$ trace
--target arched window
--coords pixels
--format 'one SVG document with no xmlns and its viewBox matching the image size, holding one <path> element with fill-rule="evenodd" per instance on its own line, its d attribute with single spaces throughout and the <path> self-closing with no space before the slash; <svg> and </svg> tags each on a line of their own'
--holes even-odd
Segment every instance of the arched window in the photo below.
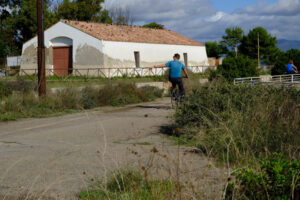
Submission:
<svg viewBox="0 0 300 200">
<path fill-rule="evenodd" d="M 51 46 L 55 46 L 53 47 L 60 46 L 72 46 L 73 44 L 73 40 L 67 37 L 57 37 L 51 40 Z"/>
</svg>

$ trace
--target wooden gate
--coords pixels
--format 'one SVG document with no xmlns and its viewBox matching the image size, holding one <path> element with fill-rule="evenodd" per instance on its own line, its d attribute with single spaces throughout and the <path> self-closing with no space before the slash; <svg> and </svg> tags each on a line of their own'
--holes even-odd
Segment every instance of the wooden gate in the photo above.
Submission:
<svg viewBox="0 0 300 200">
<path fill-rule="evenodd" d="M 53 56 L 54 74 L 57 76 L 67 76 L 73 71 L 69 69 L 72 69 L 72 46 L 63 46 L 59 47 L 53 47 Z"/>
</svg>

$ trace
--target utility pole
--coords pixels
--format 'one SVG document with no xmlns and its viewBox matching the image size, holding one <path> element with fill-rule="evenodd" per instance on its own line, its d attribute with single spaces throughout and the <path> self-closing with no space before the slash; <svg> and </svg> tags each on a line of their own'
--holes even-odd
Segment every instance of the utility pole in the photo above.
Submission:
<svg viewBox="0 0 300 200">
<path fill-rule="evenodd" d="M 5 66 L 5 76 L 8 77 L 9 75 L 8 62 L 7 61 L 8 57 L 7 55 L 4 62 Z"/>
<path fill-rule="evenodd" d="M 258 67 L 260 70 L 260 36 L 258 31 Z"/>
<path fill-rule="evenodd" d="M 44 36 L 44 25 L 43 6 L 43 0 L 37 0 L 37 18 L 38 38 L 38 82 L 38 86 L 39 96 L 45 96 L 46 94 L 46 82 L 45 63 L 45 55 Z"/>
</svg>

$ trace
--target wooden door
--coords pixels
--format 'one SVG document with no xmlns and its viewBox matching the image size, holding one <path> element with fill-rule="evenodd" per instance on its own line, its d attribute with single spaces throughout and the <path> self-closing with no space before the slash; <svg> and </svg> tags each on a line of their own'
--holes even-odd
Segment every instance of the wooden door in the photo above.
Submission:
<svg viewBox="0 0 300 200">
<path fill-rule="evenodd" d="M 72 46 L 65 46 L 61 47 L 53 47 L 53 56 L 54 74 L 57 76 L 68 76 L 72 71 Z"/>
</svg>

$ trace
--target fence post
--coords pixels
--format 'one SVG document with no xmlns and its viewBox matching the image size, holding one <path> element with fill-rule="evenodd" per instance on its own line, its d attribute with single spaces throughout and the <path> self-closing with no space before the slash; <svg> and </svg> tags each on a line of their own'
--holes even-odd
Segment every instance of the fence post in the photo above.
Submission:
<svg viewBox="0 0 300 200">
<path fill-rule="evenodd" d="M 293 84 L 294 80 L 294 74 L 292 74 L 291 81 Z"/>
<path fill-rule="evenodd" d="M 134 53 L 135 59 L 136 68 L 140 68 L 140 52 L 139 51 L 135 51 Z"/>
<path fill-rule="evenodd" d="M 185 67 L 188 68 L 188 54 L 187 53 L 183 53 L 184 57 L 184 59 Z"/>
<path fill-rule="evenodd" d="M 7 61 L 8 57 L 6 55 L 6 58 L 4 62 L 5 64 L 5 75 L 7 78 L 9 74 L 7 73 L 9 73 L 8 69 L 8 65 Z"/>
</svg>

